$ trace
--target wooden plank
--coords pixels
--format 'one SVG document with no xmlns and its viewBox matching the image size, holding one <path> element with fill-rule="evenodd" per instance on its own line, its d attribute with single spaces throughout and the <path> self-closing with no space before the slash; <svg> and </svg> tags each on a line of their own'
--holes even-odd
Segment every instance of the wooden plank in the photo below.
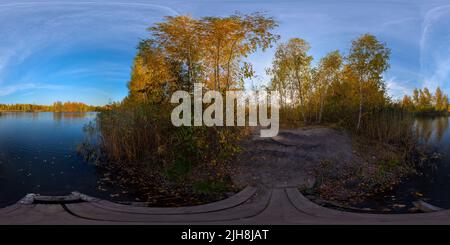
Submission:
<svg viewBox="0 0 450 245">
<path fill-rule="evenodd" d="M 172 215 L 177 214 L 190 214 L 211 212 L 223 210 L 235 207 L 247 201 L 254 196 L 257 191 L 257 188 L 249 186 L 238 193 L 226 199 L 219 201 L 207 204 L 194 206 L 170 208 L 170 207 L 163 208 L 153 207 L 147 207 L 133 206 L 115 203 L 104 200 L 94 198 L 81 194 L 74 193 L 75 195 L 79 195 L 80 199 L 90 202 L 94 206 L 107 210 L 118 212 L 138 214 Z"/>
<path fill-rule="evenodd" d="M 270 200 L 271 192 L 266 192 L 265 194 L 259 197 L 257 201 L 245 203 L 239 205 L 231 208 L 215 211 L 190 213 L 176 214 L 135 213 L 129 212 L 115 211 L 98 206 L 93 203 L 89 202 L 65 205 L 70 212 L 77 217 L 93 220 L 115 222 L 120 223 L 124 222 L 153 223 L 163 223 L 186 224 L 212 222 L 224 222 L 239 223 L 240 220 L 250 218 L 259 214 L 265 209 L 269 200 Z"/>
</svg>

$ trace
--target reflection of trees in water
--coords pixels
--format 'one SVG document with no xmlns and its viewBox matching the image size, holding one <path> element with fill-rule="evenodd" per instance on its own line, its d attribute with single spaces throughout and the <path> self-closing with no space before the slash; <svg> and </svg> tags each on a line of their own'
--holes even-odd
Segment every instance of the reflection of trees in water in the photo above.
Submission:
<svg viewBox="0 0 450 245">
<path fill-rule="evenodd" d="M 423 142 L 428 142 L 432 134 L 432 120 L 431 120 L 427 118 L 418 118 L 416 120 L 415 127 L 416 135 L 421 139 L 425 141 Z"/>
<path fill-rule="evenodd" d="M 439 142 L 440 141 L 447 130 L 448 128 L 448 117 L 438 117 L 436 121 L 436 131 Z"/>
<path fill-rule="evenodd" d="M 37 112 L 31 112 L 31 118 L 34 120 L 38 120 L 39 118 L 39 113 Z"/>
<path fill-rule="evenodd" d="M 416 135 L 426 143 L 428 143 L 432 136 L 434 135 L 438 141 L 440 141 L 445 133 L 448 129 L 448 124 L 449 122 L 448 117 L 438 117 L 434 118 L 417 118 L 415 123 L 415 127 Z"/>
<path fill-rule="evenodd" d="M 54 112 L 53 115 L 53 120 L 57 121 L 61 121 L 63 119 L 67 119 L 71 120 L 72 119 L 76 119 L 85 118 L 87 114 L 85 113 L 87 112 L 76 112 L 72 113 L 60 112 Z"/>
<path fill-rule="evenodd" d="M 54 121 L 71 120 L 77 120 L 86 118 L 92 116 L 96 115 L 95 114 L 94 112 L 0 112 L 0 117 L 4 119 L 30 119 L 34 121 L 41 120 L 42 118 L 51 119 L 51 117 Z"/>
<path fill-rule="evenodd" d="M 4 161 L 0 156 L 0 179 L 1 181 L 4 177 L 5 172 L 4 167 L 4 163 L 7 161 Z M 1 153 L 0 151 L 0 155 L 2 155 L 5 153 Z"/>
</svg>

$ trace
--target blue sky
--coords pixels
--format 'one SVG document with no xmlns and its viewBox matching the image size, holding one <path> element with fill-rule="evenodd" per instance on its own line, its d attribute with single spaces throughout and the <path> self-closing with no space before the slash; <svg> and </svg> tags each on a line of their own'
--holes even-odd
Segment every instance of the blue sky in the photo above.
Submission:
<svg viewBox="0 0 450 245">
<path fill-rule="evenodd" d="M 170 15 L 189 14 L 195 17 L 215 15 L 226 16 L 237 12 L 247 13 L 262 11 L 276 18 L 280 25 L 276 31 L 285 41 L 293 37 L 299 37 L 308 41 L 312 47 L 311 53 L 317 60 L 328 52 L 338 49 L 345 55 L 348 51 L 351 40 L 364 33 L 373 33 L 392 49 L 391 68 L 385 75 L 390 95 L 397 98 L 417 87 L 427 86 L 433 90 L 438 85 L 450 94 L 450 14 L 450 1 L 432 0 L 425 1 L 411 0 L 358 0 L 307 0 L 303 1 L 285 0 L 272 1 L 266 0 L 216 0 L 191 1 L 187 0 L 142 1 L 138 0 L 88 1 L 14 1 L 0 0 L 0 103 L 26 103 L 49 104 L 56 100 L 67 101 L 81 101 L 91 104 L 100 105 L 120 100 L 127 94 L 126 86 L 137 44 L 140 39 L 148 37 L 146 28 Z M 268 81 L 264 71 L 271 64 L 274 48 L 263 53 L 259 52 L 248 58 L 254 63 L 257 76 L 253 82 L 260 85 Z"/>
</svg>

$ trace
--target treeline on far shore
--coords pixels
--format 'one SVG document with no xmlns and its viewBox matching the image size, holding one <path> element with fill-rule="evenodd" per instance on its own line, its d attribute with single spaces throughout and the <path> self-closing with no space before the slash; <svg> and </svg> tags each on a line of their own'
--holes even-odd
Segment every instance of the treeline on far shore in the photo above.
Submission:
<svg viewBox="0 0 450 245">
<path fill-rule="evenodd" d="M 429 89 L 425 87 L 426 88 L 420 89 L 414 89 L 412 96 L 406 95 L 404 96 L 402 102 L 402 106 L 408 110 L 413 112 L 417 115 L 422 116 L 431 116 L 448 115 L 450 107 L 449 104 L 449 99 L 447 94 L 444 94 L 440 87 L 437 87 L 435 93 L 431 93 Z"/>
<path fill-rule="evenodd" d="M 0 111 L 5 111 L 26 112 L 81 112 L 100 111 L 106 108 L 105 106 L 94 106 L 79 102 L 56 102 L 51 105 L 47 105 L 25 104 L 0 104 Z"/>
</svg>

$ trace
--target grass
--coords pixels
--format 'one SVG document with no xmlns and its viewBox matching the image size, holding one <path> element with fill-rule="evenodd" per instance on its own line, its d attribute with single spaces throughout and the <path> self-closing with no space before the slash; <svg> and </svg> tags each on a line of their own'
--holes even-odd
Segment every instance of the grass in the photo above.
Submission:
<svg viewBox="0 0 450 245">
<path fill-rule="evenodd" d="M 209 194 L 225 192 L 228 190 L 228 184 L 226 181 L 220 180 L 202 180 L 194 183 L 193 188 L 194 186 L 194 191 L 199 194 Z"/>
</svg>

